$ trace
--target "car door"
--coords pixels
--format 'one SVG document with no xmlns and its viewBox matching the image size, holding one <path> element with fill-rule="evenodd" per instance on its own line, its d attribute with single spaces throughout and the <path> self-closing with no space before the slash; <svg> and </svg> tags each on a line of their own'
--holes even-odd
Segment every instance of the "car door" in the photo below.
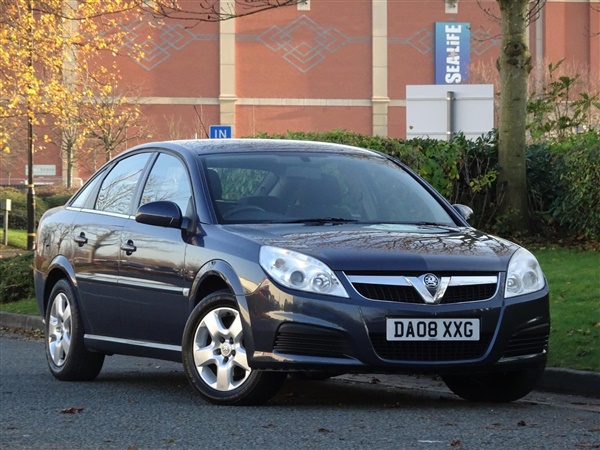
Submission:
<svg viewBox="0 0 600 450">
<path fill-rule="evenodd" d="M 138 181 L 150 156 L 150 153 L 141 153 L 119 160 L 100 182 L 95 197 L 79 211 L 72 224 L 73 255 L 72 262 L 75 272 L 87 334 L 99 336 L 118 336 L 122 327 L 118 297 L 119 258 L 122 228 L 129 219 Z"/>
<path fill-rule="evenodd" d="M 121 239 L 120 266 L 120 292 L 123 317 L 127 324 L 125 338 L 133 340 L 159 342 L 171 345 L 180 345 L 188 309 L 186 290 L 183 284 L 183 278 L 187 233 L 185 229 L 164 227 L 139 223 L 132 218 L 125 224 Z M 141 192 L 140 205 L 156 201 L 172 201 L 178 205 L 183 215 L 193 220 L 194 211 L 192 191 L 189 175 L 185 165 L 178 157 L 167 153 L 160 153 L 152 167 Z"/>
</svg>

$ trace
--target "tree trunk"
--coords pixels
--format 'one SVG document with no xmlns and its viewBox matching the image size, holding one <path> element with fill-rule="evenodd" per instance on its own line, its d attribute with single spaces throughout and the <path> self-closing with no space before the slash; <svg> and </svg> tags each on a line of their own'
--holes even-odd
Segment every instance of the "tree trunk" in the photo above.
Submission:
<svg viewBox="0 0 600 450">
<path fill-rule="evenodd" d="M 67 188 L 71 188 L 73 184 L 73 165 L 74 167 L 73 155 L 74 149 L 72 144 L 68 143 L 66 144 L 67 170 L 67 175 L 66 186 Z"/>
<path fill-rule="evenodd" d="M 502 48 L 497 63 L 500 76 L 500 108 L 499 131 L 499 162 L 500 166 L 499 185 L 500 211 L 505 214 L 514 231 L 526 232 L 529 228 L 528 202 L 525 159 L 526 145 L 526 112 L 528 93 L 528 77 L 532 68 L 531 57 L 526 41 L 528 0 L 497 0 L 500 7 L 502 19 Z"/>
</svg>

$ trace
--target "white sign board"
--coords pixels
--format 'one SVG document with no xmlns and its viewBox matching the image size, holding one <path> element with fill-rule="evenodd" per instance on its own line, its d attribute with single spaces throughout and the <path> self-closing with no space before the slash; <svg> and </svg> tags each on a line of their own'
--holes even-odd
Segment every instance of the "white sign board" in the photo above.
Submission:
<svg viewBox="0 0 600 450">
<path fill-rule="evenodd" d="M 56 176 L 56 165 L 42 165 L 34 164 L 33 167 L 33 175 L 36 176 Z M 25 175 L 28 176 L 28 165 L 26 165 L 25 168 Z"/>
<path fill-rule="evenodd" d="M 468 139 L 475 139 L 492 130 L 494 126 L 494 96 L 493 85 L 467 85 L 410 85 L 406 87 L 406 99 L 407 123 L 406 134 L 407 139 L 418 137 L 426 137 L 443 140 L 447 140 L 449 119 L 448 114 L 448 91 L 453 92 L 452 106 L 453 116 L 452 120 L 454 133 L 462 132 Z"/>
</svg>

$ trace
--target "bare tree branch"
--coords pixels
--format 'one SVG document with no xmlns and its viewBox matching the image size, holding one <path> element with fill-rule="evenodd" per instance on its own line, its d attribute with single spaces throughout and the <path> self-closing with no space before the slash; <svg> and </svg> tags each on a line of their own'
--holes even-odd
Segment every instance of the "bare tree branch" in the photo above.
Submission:
<svg viewBox="0 0 600 450">
<path fill-rule="evenodd" d="M 251 15 L 268 10 L 302 3 L 303 0 L 234 0 L 230 6 L 224 7 L 221 5 L 219 0 L 202 0 L 196 3 L 196 8 L 192 9 L 182 7 L 178 1 L 174 0 L 159 0 L 154 2 L 140 1 L 140 9 L 152 15 L 157 18 L 164 18 L 188 21 L 192 23 L 191 27 L 195 26 L 202 22 L 216 22 L 229 19 Z"/>
<path fill-rule="evenodd" d="M 168 0 L 136 0 L 126 3 L 121 7 L 112 7 L 100 12 L 96 11 L 84 12 L 79 6 L 79 2 L 75 3 L 75 8 L 68 5 L 57 7 L 57 3 L 50 0 L 36 1 L 32 9 L 36 14 L 51 14 L 59 18 L 67 20 L 82 21 L 104 17 L 113 16 L 134 11 L 141 11 L 159 19 L 172 19 L 190 22 L 192 28 L 202 22 L 216 22 L 250 15 L 277 8 L 295 5 L 305 0 L 235 0 L 223 8 L 219 0 L 203 0 L 192 3 L 194 7 L 185 6 L 186 1 Z M 0 4 L 0 13 L 7 7 Z M 5 22 L 1 18 L 0 23 Z"/>
</svg>

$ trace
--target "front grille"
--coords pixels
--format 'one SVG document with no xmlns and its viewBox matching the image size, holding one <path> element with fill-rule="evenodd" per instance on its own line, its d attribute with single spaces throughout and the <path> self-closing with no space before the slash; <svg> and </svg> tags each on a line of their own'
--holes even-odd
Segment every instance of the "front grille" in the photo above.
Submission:
<svg viewBox="0 0 600 450">
<path fill-rule="evenodd" d="M 412 286 L 401 286 L 377 284 L 357 283 L 352 284 L 359 294 L 368 299 L 389 301 L 405 303 L 412 303 L 421 304 L 425 302 Z M 480 284 L 482 285 L 449 286 L 441 300 L 440 304 L 450 304 L 486 300 L 492 297 L 496 291 L 496 284 Z"/>
<path fill-rule="evenodd" d="M 503 355 L 504 358 L 540 354 L 547 350 L 548 342 L 549 325 L 543 325 L 536 328 L 516 333 L 509 339 Z"/>
<path fill-rule="evenodd" d="M 354 283 L 353 285 L 359 294 L 369 299 L 400 302 L 407 303 L 423 303 L 422 299 L 413 287 L 409 286 L 403 286 L 381 285 L 361 283 Z"/>
<path fill-rule="evenodd" d="M 344 333 L 308 325 L 286 323 L 281 325 L 275 337 L 274 350 L 280 353 L 322 357 L 345 358 L 351 353 L 351 348 L 348 336 Z"/>
<path fill-rule="evenodd" d="M 491 341 L 491 335 L 483 334 L 478 341 L 392 341 L 388 341 L 384 333 L 371 333 L 370 337 L 374 350 L 382 359 L 404 361 L 434 362 L 471 360 L 481 358 L 487 350 Z"/>
<path fill-rule="evenodd" d="M 365 273 L 347 272 L 345 275 L 358 293 L 367 299 L 416 304 L 453 304 L 488 300 L 494 297 L 497 291 L 500 277 L 498 273 L 451 272 L 429 273 Z"/>
</svg>

